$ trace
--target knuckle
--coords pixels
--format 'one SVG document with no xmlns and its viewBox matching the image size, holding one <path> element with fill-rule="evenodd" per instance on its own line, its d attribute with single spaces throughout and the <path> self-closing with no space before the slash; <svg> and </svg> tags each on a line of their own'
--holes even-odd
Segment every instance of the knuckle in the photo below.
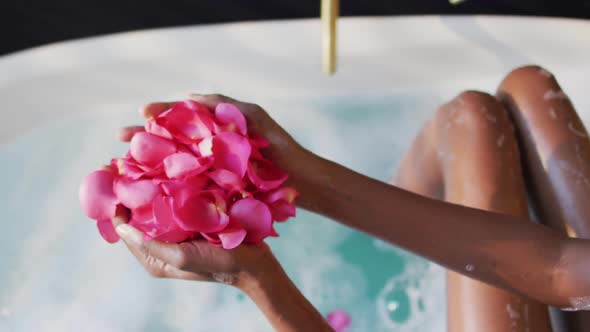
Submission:
<svg viewBox="0 0 590 332">
<path fill-rule="evenodd" d="M 188 255 L 184 252 L 180 252 L 177 257 L 176 260 L 175 264 L 178 269 L 183 270 L 190 268 L 190 259 Z"/>
<path fill-rule="evenodd" d="M 209 95 L 209 97 L 217 101 L 225 101 L 229 99 L 224 95 L 216 93 Z"/>
<path fill-rule="evenodd" d="M 152 264 L 149 264 L 145 266 L 145 270 L 147 271 L 149 275 L 155 278 L 164 278 L 165 276 L 165 274 L 163 270 Z"/>
</svg>

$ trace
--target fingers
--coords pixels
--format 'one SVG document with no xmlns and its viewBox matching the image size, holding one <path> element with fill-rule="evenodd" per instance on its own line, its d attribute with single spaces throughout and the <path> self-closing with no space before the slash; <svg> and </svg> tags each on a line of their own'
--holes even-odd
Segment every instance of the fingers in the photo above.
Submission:
<svg viewBox="0 0 590 332">
<path fill-rule="evenodd" d="M 210 94 L 206 95 L 198 94 L 194 93 L 189 95 L 189 98 L 198 102 L 214 110 L 219 103 L 233 103 L 231 104 L 241 103 L 231 98 L 218 94 Z"/>
<path fill-rule="evenodd" d="M 146 105 L 142 108 L 140 110 L 140 114 L 141 114 L 146 118 L 150 119 L 155 117 L 167 110 L 173 106 L 175 102 L 154 102 Z"/>
<path fill-rule="evenodd" d="M 126 244 L 130 250 L 148 271 L 152 273 L 155 268 L 161 269 L 165 267 L 168 269 L 173 268 L 177 272 L 188 272 L 183 270 L 189 266 L 192 257 L 182 247 L 183 244 L 168 244 L 159 242 L 154 240 L 144 241 L 143 235 L 140 231 L 128 224 L 121 224 L 116 227 L 116 231 Z M 185 278 L 189 276 L 183 274 Z M 206 279 L 202 277 L 199 279 Z"/>
<path fill-rule="evenodd" d="M 143 126 L 128 126 L 130 127 L 125 127 L 120 129 L 118 133 L 118 139 L 124 142 L 129 142 L 136 133 L 141 132 L 145 130 Z"/>
<path fill-rule="evenodd" d="M 130 225 L 122 223 L 116 226 L 116 231 L 131 252 L 150 275 L 159 278 L 171 278 L 202 281 L 210 281 L 212 277 L 181 270 L 176 265 L 184 264 L 181 250 L 176 245 L 160 243 L 154 240 L 150 241 L 144 241 L 142 233 Z"/>
<path fill-rule="evenodd" d="M 148 119 L 153 118 L 164 112 L 172 106 L 175 102 L 153 102 L 155 103 L 150 103 L 140 108 L 140 114 Z M 128 126 L 120 129 L 117 135 L 119 140 L 125 142 L 129 142 L 136 133 L 141 132 L 145 130 L 143 126 Z"/>
</svg>

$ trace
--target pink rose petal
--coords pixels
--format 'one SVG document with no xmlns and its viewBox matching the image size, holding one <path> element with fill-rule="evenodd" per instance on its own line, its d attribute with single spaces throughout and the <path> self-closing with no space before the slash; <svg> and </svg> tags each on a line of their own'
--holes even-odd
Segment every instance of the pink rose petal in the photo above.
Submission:
<svg viewBox="0 0 590 332">
<path fill-rule="evenodd" d="M 268 204 L 272 214 L 274 220 L 280 222 L 296 216 L 296 208 L 294 204 L 294 201 L 298 194 L 296 190 L 292 188 L 288 187 L 282 187 L 266 194 L 261 196 L 261 200 Z"/>
<path fill-rule="evenodd" d="M 235 105 L 227 103 L 221 103 L 216 106 L 215 111 L 215 117 L 218 123 L 223 126 L 224 131 L 236 132 L 240 134 L 245 136 L 247 134 L 247 130 L 246 121 L 242 113 Z"/>
<path fill-rule="evenodd" d="M 260 201 L 253 198 L 247 198 L 236 201 L 230 209 L 229 214 L 233 222 L 237 222 L 247 233 L 245 238 L 245 242 L 252 243 L 259 243 L 271 233 L 271 213 L 267 205 Z"/>
<path fill-rule="evenodd" d="M 270 145 L 268 141 L 262 136 L 256 133 L 250 133 L 250 142 L 253 147 L 258 148 L 266 148 Z"/>
<path fill-rule="evenodd" d="M 210 181 L 209 178 L 203 175 L 197 175 L 195 176 L 188 177 L 182 180 L 178 180 L 174 179 L 161 181 L 160 185 L 165 194 L 167 195 L 176 197 L 181 192 L 185 192 L 189 195 L 199 192 L 205 188 L 206 184 Z"/>
<path fill-rule="evenodd" d="M 191 175 L 197 175 L 205 171 L 211 166 L 213 162 L 212 158 L 205 157 L 203 158 L 198 158 L 192 154 L 180 152 L 167 156 L 163 162 L 164 167 L 167 177 L 173 179 L 182 178 Z"/>
<path fill-rule="evenodd" d="M 274 220 L 278 222 L 282 222 L 287 220 L 292 217 L 296 217 L 296 208 L 294 204 L 283 201 L 278 201 L 274 203 L 268 205 L 270 209 Z"/>
<path fill-rule="evenodd" d="M 284 201 L 289 203 L 293 203 L 298 195 L 298 192 L 294 188 L 288 187 L 282 187 L 266 194 L 263 200 L 268 203 L 273 203 L 279 201 Z"/>
<path fill-rule="evenodd" d="M 258 148 L 252 146 L 251 157 L 249 158 L 257 160 L 264 159 L 264 157 L 261 153 Z"/>
<path fill-rule="evenodd" d="M 268 160 L 263 159 L 259 160 L 251 160 L 248 164 L 247 173 L 250 180 L 257 188 L 263 191 L 267 191 L 275 189 L 279 187 L 283 183 L 287 180 L 288 176 L 286 173 L 284 173 Z"/>
<path fill-rule="evenodd" d="M 115 158 L 111 160 L 110 168 L 118 175 L 123 176 L 129 178 L 133 180 L 137 180 L 145 174 L 145 171 L 139 167 L 135 161 L 124 158 Z"/>
<path fill-rule="evenodd" d="M 131 210 L 131 214 L 129 222 L 133 226 L 140 224 L 144 224 L 153 223 L 154 221 L 153 211 L 153 207 L 149 205 L 148 206 L 144 206 L 136 209 Z"/>
<path fill-rule="evenodd" d="M 224 249 L 232 249 L 238 246 L 242 243 L 246 236 L 246 231 L 242 229 L 237 229 L 235 230 L 225 230 L 219 233 L 219 238 Z"/>
<path fill-rule="evenodd" d="M 152 204 L 153 209 L 154 221 L 159 224 L 162 228 L 166 229 L 170 229 L 176 226 L 176 223 L 173 211 L 173 198 L 166 196 L 160 195 L 155 197 Z"/>
<path fill-rule="evenodd" d="M 135 209 L 150 204 L 154 198 L 160 191 L 159 187 L 150 179 L 137 180 L 135 181 L 125 178 L 120 178 L 115 180 L 114 187 L 114 192 L 120 203 L 121 203 L 126 207 L 130 209 Z"/>
<path fill-rule="evenodd" d="M 245 187 L 244 181 L 234 173 L 230 171 L 223 169 L 219 169 L 212 171 L 207 174 L 213 181 L 223 189 L 229 191 L 239 191 Z"/>
<path fill-rule="evenodd" d="M 141 132 L 134 135 L 130 143 L 130 152 L 132 157 L 139 162 L 150 167 L 154 167 L 161 163 L 164 158 L 176 152 L 176 144 L 170 140 L 145 132 Z"/>
<path fill-rule="evenodd" d="M 200 235 L 204 237 L 208 242 L 208 243 L 217 247 L 221 247 L 221 241 L 217 233 L 213 233 L 209 234 L 205 233 L 200 233 Z"/>
<path fill-rule="evenodd" d="M 167 139 L 172 140 L 173 138 L 172 134 L 165 128 L 164 127 L 159 125 L 154 119 L 151 119 L 146 122 L 145 127 L 145 131 L 151 134 L 153 134 Z"/>
<path fill-rule="evenodd" d="M 99 170 L 91 173 L 84 178 L 79 189 L 79 198 L 82 209 L 89 218 L 97 220 L 109 220 L 114 217 L 118 201 L 113 191 L 113 184 L 114 178 L 111 172 L 103 170 Z"/>
<path fill-rule="evenodd" d="M 168 243 L 178 243 L 193 237 L 195 233 L 185 231 L 179 228 L 175 222 L 171 207 L 171 197 L 161 196 L 155 198 L 152 206 L 143 207 L 132 211 L 129 224 L 135 227 L 144 233 L 144 240 L 155 240 Z"/>
<path fill-rule="evenodd" d="M 183 143 L 188 144 L 212 135 L 212 131 L 214 126 L 214 121 L 211 112 L 204 106 L 192 100 L 178 102 L 164 115 L 156 118 L 156 123 L 169 131 L 175 139 Z"/>
<path fill-rule="evenodd" d="M 213 201 L 203 195 L 192 195 L 184 200 L 184 202 L 178 202 L 175 206 L 176 221 L 181 229 L 188 231 L 209 233 L 219 231 L 225 227 L 229 221 L 227 214 L 221 212 Z"/>
<path fill-rule="evenodd" d="M 329 325 L 337 332 L 344 332 L 349 327 L 351 323 L 351 319 L 349 315 L 346 311 L 342 310 L 334 310 L 328 314 L 326 319 Z"/>
<path fill-rule="evenodd" d="M 251 147 L 247 138 L 231 132 L 223 132 L 214 137 L 212 143 L 212 151 L 215 159 L 214 164 L 216 168 L 220 168 L 228 170 L 237 174 L 240 178 L 244 177 L 247 167 L 251 151 Z"/>
<path fill-rule="evenodd" d="M 115 231 L 114 227 L 110 219 L 106 219 L 104 220 L 99 220 L 97 223 L 97 227 L 101 236 L 109 243 L 115 243 L 119 240 L 119 236 L 118 235 Z"/>
<path fill-rule="evenodd" d="M 152 237 L 152 239 L 158 241 L 168 243 L 179 243 L 188 239 L 192 238 L 195 234 L 193 232 L 189 232 L 179 229 L 174 229 Z"/>
</svg>

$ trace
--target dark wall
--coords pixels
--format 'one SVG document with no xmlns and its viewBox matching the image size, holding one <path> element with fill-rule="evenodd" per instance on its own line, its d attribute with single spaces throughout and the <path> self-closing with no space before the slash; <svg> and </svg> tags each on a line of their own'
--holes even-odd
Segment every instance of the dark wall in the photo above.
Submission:
<svg viewBox="0 0 590 332">
<path fill-rule="evenodd" d="M 75 38 L 131 30 L 157 27 L 253 20 L 319 17 L 319 0 L 212 0 L 208 1 L 192 0 L 104 0 L 100 1 L 70 0 L 0 0 L 0 54 L 7 53 L 52 42 Z M 343 16 L 433 14 L 484 14 L 552 16 L 590 18 L 590 0 L 577 1 L 507 0 L 468 0 L 458 6 L 452 6 L 445 0 L 341 0 L 341 12 Z"/>
</svg>

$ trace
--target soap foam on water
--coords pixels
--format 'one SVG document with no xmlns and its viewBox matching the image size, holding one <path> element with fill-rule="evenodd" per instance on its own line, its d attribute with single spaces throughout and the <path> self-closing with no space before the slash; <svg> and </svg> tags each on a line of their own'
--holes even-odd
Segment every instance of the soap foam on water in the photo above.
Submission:
<svg viewBox="0 0 590 332">
<path fill-rule="evenodd" d="M 391 278 L 384 287 L 377 298 L 378 322 L 378 329 L 390 331 L 435 331 L 444 326 L 444 318 L 440 315 L 444 308 L 444 288 L 444 270 L 436 265 L 430 263 L 425 267 L 420 264 L 409 264 L 401 275 Z"/>
</svg>

